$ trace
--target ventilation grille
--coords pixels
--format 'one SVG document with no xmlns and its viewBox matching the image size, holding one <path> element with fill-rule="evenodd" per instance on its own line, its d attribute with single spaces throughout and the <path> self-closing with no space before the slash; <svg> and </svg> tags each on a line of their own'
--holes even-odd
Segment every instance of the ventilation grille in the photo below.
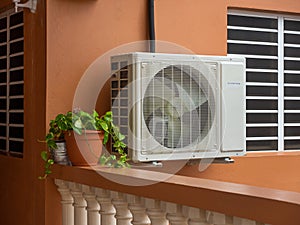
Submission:
<svg viewBox="0 0 300 225">
<path fill-rule="evenodd" d="M 14 13 L 11 9 L 7 12 L 0 14 L 0 152 L 7 153 L 13 153 L 21 156 L 23 152 L 24 132 L 24 49 L 24 34 L 23 12 Z"/>
<path fill-rule="evenodd" d="M 119 126 L 121 134 L 122 133 L 126 137 L 124 141 L 124 143 L 128 144 L 127 137 L 128 139 L 128 90 L 129 76 L 129 72 L 131 69 L 132 65 L 128 65 L 128 61 L 124 61 L 120 62 L 115 62 L 111 64 L 111 69 L 113 73 L 111 77 L 111 107 L 113 114 L 113 121 L 115 125 Z M 111 150 L 115 151 L 114 148 Z"/>
<path fill-rule="evenodd" d="M 213 122 L 214 108 L 214 101 L 209 101 L 213 96 L 207 81 L 200 72 L 189 66 L 179 65 L 169 66 L 159 71 L 153 78 L 146 89 L 145 95 L 143 98 L 143 114 L 145 122 L 149 132 L 154 138 L 159 143 L 164 147 L 173 149 L 186 147 L 197 141 L 200 141 L 207 136 Z M 150 77 L 154 76 L 150 74 Z"/>
</svg>

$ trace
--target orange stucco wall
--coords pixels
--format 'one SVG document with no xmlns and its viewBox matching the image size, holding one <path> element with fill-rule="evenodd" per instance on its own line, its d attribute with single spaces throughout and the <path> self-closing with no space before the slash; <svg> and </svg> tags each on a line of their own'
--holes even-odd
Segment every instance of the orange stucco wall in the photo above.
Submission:
<svg viewBox="0 0 300 225">
<path fill-rule="evenodd" d="M 108 0 L 93 0 L 81 1 L 53 0 L 47 2 L 47 115 L 48 119 L 60 111 L 70 110 L 72 106 L 72 101 L 77 84 L 89 65 L 97 58 L 106 52 L 120 45 L 148 39 L 147 22 L 147 0 L 114 1 Z M 157 40 L 172 42 L 189 49 L 197 54 L 226 55 L 227 21 L 227 8 L 235 8 L 254 9 L 292 13 L 300 12 L 300 2 L 296 0 L 261 1 L 257 0 L 229 0 L 225 1 L 215 0 L 166 0 L 155 2 L 156 18 L 156 36 Z M 107 105 L 106 92 L 100 101 Z"/>
</svg>

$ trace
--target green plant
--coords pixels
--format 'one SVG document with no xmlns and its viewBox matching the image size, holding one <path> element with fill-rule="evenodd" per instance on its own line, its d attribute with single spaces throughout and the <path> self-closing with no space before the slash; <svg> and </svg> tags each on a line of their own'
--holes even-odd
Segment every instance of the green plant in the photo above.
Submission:
<svg viewBox="0 0 300 225">
<path fill-rule="evenodd" d="M 86 112 L 82 110 L 78 110 L 70 111 L 65 114 L 58 114 L 55 119 L 50 121 L 49 126 L 49 131 L 45 137 L 45 141 L 49 149 L 55 150 L 57 148 L 56 141 L 60 140 L 64 140 L 64 136 L 69 134 L 67 133 L 72 130 L 76 133 L 80 135 L 84 134 L 86 130 L 94 130 L 103 131 L 104 135 L 103 144 L 106 145 L 108 141 L 110 136 L 111 136 L 113 143 L 113 148 L 117 151 L 119 155 L 119 159 L 114 155 L 102 155 L 99 160 L 99 164 L 102 165 L 117 167 L 129 167 L 129 164 L 127 162 L 127 155 L 125 151 L 126 145 L 123 141 L 125 138 L 125 136 L 121 134 L 118 127 L 114 125 L 113 120 L 113 116 L 111 111 L 106 112 L 101 118 L 95 110 L 91 113 Z M 50 155 L 48 151 L 42 151 L 41 154 L 42 159 L 45 161 L 44 171 L 45 175 L 38 178 L 43 179 L 47 177 L 47 175 L 51 174 L 51 166 L 54 162 Z"/>
</svg>

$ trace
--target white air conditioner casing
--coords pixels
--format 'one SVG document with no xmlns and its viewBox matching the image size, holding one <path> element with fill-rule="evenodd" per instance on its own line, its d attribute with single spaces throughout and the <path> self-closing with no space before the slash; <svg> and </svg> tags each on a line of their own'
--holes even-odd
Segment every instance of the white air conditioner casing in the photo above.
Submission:
<svg viewBox="0 0 300 225">
<path fill-rule="evenodd" d="M 240 57 L 187 55 L 181 54 L 143 53 L 136 52 L 111 57 L 111 97 L 112 103 L 111 107 L 114 117 L 114 123 L 120 127 L 121 133 L 125 134 L 130 158 L 136 162 L 188 159 L 239 156 L 245 154 L 245 115 L 245 59 Z"/>
</svg>

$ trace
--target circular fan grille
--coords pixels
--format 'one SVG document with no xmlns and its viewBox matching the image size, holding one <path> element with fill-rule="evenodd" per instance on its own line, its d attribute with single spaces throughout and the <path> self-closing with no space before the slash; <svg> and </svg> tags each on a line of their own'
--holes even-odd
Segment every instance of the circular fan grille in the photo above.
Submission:
<svg viewBox="0 0 300 225">
<path fill-rule="evenodd" d="M 169 66 L 159 71 L 150 82 L 146 90 L 143 102 L 143 114 L 148 130 L 157 142 L 168 148 L 182 148 L 188 146 L 197 141 L 199 142 L 206 137 L 212 125 L 214 118 L 214 99 L 212 90 L 206 78 L 197 70 L 189 66 L 175 65 Z"/>
</svg>

